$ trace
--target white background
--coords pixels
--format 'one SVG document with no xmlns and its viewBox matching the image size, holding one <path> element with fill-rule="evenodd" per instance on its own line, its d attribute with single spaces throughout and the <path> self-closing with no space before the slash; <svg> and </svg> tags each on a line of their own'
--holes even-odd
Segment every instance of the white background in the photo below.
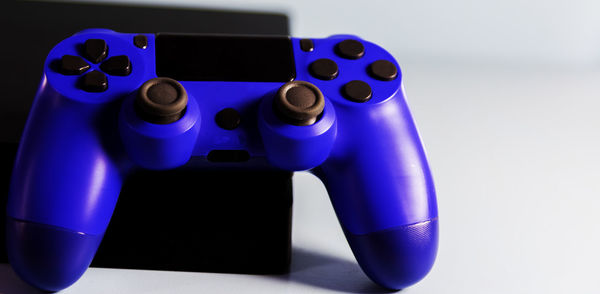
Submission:
<svg viewBox="0 0 600 294">
<path fill-rule="evenodd" d="M 410 105 L 426 146 L 438 193 L 441 231 L 440 248 L 437 262 L 429 276 L 404 292 L 412 293 L 598 293 L 600 289 L 600 167 L 600 2 L 580 0 L 568 1 L 466 1 L 228 1 L 190 1 L 168 2 L 183 6 L 261 10 L 284 12 L 290 15 L 292 32 L 295 36 L 323 37 L 336 33 L 352 33 L 379 44 L 390 51 L 403 67 L 404 81 Z M 92 269 L 76 284 L 63 293 L 232 293 L 379 292 L 359 269 L 344 239 L 322 184 L 312 175 L 300 172 L 294 176 L 294 254 L 291 274 L 284 276 L 263 276 Z M 0 293 L 18 293 L 27 289 L 5 264 L 0 269 Z"/>
<path fill-rule="evenodd" d="M 358 1 L 296 0 L 292 1 L 274 0 L 129 0 L 123 2 L 130 3 L 191 7 L 268 11 L 285 13 L 289 16 L 292 36 L 324 37 L 332 34 L 353 33 L 378 44 L 392 52 L 402 63 L 409 59 L 417 59 L 420 63 L 430 61 L 435 64 L 448 61 L 469 61 L 520 64 L 557 64 L 565 67 L 600 65 L 600 1 L 592 0 L 448 0 L 362 0 Z M 100 2 L 95 0 L 86 2 Z"/>
</svg>

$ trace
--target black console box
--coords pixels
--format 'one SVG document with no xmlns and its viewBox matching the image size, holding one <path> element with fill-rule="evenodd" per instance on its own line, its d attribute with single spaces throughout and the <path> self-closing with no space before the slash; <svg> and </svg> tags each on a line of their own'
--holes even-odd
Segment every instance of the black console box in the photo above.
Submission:
<svg viewBox="0 0 600 294">
<path fill-rule="evenodd" d="M 292 195 L 291 172 L 221 171 L 200 172 L 180 169 L 172 171 L 145 171 L 137 173 L 126 181 L 110 224 L 92 266 L 146 269 L 270 274 L 288 272 L 290 263 Z M 4 28 L 0 50 L 0 64 L 4 70 L 0 74 L 0 200 L 2 204 L 0 221 L 4 221 L 6 199 L 11 171 L 18 144 L 42 71 L 44 59 L 54 45 L 74 33 L 87 28 L 108 28 L 122 32 L 172 32 L 288 35 L 288 17 L 280 14 L 236 12 L 224 11 L 112 5 L 5 1 L 0 12 L 0 27 Z M 7 262 L 5 243 L 4 225 L 0 223 L 0 262 Z"/>
</svg>

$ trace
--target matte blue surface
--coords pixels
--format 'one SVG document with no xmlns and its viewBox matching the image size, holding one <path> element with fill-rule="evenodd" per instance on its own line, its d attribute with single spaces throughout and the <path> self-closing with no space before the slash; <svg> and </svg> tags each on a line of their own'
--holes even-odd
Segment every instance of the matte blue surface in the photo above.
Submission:
<svg viewBox="0 0 600 294">
<path fill-rule="evenodd" d="M 373 281 L 386 288 L 396 290 L 408 287 L 423 279 L 431 269 L 436 258 L 438 242 L 438 221 L 436 219 L 416 224 L 403 226 L 362 235 L 357 235 L 346 231 L 345 234 L 357 260 L 363 270 Z"/>
<path fill-rule="evenodd" d="M 104 235 L 90 235 L 71 231 L 51 226 L 15 220 L 7 217 L 6 223 L 7 233 L 11 238 L 7 239 L 7 251 L 11 265 L 17 274 L 28 283 L 37 288 L 47 291 L 59 291 L 69 286 L 75 282 L 82 276 L 89 266 Z"/>
<path fill-rule="evenodd" d="M 394 81 L 378 81 L 368 74 L 368 67 L 374 60 L 385 59 L 397 64 L 391 55 L 377 45 L 364 41 L 365 55 L 357 60 L 344 59 L 335 54 L 335 45 L 343 39 L 356 37 L 344 35 L 314 40 L 315 51 L 309 52 L 300 51 L 298 39 L 292 38 L 297 79 L 314 83 L 325 95 L 325 111 L 314 125 L 296 126 L 283 123 L 273 112 L 272 101 L 276 91 L 284 84 L 275 82 L 209 82 L 181 81 L 189 96 L 186 114 L 178 121 L 165 126 L 144 122 L 134 113 L 133 102 L 138 86 L 156 76 L 154 35 L 148 34 L 148 47 L 144 50 L 133 45 L 134 34 L 123 34 L 100 29 L 82 31 L 63 41 L 50 51 L 45 64 L 44 75 L 21 141 L 13 174 L 7 211 L 10 218 L 89 236 L 102 236 L 111 218 L 123 181 L 135 168 L 166 169 L 178 167 L 212 169 L 242 168 L 257 169 L 310 170 L 320 177 L 328 191 L 336 213 L 359 263 L 373 280 L 388 288 L 406 287 L 422 278 L 433 263 L 437 246 L 437 221 L 431 223 L 419 239 L 429 244 L 416 253 L 410 242 L 415 230 L 398 230 L 437 219 L 437 208 L 433 183 L 422 144 L 404 96 L 401 72 Z M 78 55 L 82 44 L 89 38 L 105 39 L 109 48 L 108 57 L 125 54 L 131 59 L 132 71 L 127 77 L 108 76 L 108 90 L 100 93 L 85 92 L 77 87 L 78 76 L 67 76 L 55 71 L 55 63 L 65 54 Z M 26 281 L 41 288 L 44 281 L 39 275 L 39 265 L 25 260 L 25 248 L 11 245 L 12 264 Z M 95 254 L 97 244 L 89 241 L 86 246 L 74 245 L 65 255 L 64 267 L 57 266 L 55 274 L 73 282 L 79 277 L 67 264 L 81 264 L 76 258 Z M 344 99 L 341 90 L 344 84 L 353 80 L 363 80 L 372 87 L 373 97 L 367 103 L 357 103 Z M 308 73 L 309 64 L 319 58 L 332 58 L 339 66 L 339 76 L 330 82 L 317 79 Z M 209 163 L 204 159 L 211 150 L 246 150 L 252 157 L 247 163 Z M 214 119 L 217 112 L 228 107 L 236 109 L 241 115 L 241 125 L 232 131 L 219 128 Z M 51 233 L 42 233 L 38 230 L 25 230 L 22 234 L 32 234 L 52 247 L 67 242 Z M 10 230 L 8 240 L 16 239 L 17 230 Z M 44 248 L 31 246 L 27 254 Z M 381 261 L 381 254 L 392 256 L 385 262 Z M 99 64 L 91 64 L 92 70 L 99 69 Z"/>
</svg>

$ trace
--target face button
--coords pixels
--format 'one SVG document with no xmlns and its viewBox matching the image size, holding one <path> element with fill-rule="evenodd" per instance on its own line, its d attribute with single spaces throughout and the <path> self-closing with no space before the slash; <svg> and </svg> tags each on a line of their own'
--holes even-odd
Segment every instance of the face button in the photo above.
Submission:
<svg viewBox="0 0 600 294">
<path fill-rule="evenodd" d="M 219 111 L 215 117 L 215 120 L 218 126 L 224 129 L 228 130 L 232 130 L 238 127 L 240 123 L 241 119 L 239 114 L 235 109 L 231 108 L 226 108 L 220 111 Z"/>
<path fill-rule="evenodd" d="M 69 75 L 78 75 L 83 73 L 89 69 L 90 65 L 82 58 L 78 56 L 68 55 L 64 55 L 60 61 L 60 70 L 62 74 Z"/>
<path fill-rule="evenodd" d="M 380 80 L 386 81 L 390 81 L 396 78 L 398 74 L 398 71 L 396 67 L 392 62 L 385 60 L 377 60 L 370 65 L 369 68 L 370 73 L 376 78 Z"/>
<path fill-rule="evenodd" d="M 293 81 L 285 84 L 278 90 L 277 95 L 274 100 L 274 109 L 280 118 L 288 123 L 299 126 L 305 126 L 314 124 L 317 120 L 318 116 L 323 112 L 324 106 L 324 97 L 320 90 L 314 85 L 305 81 Z"/>
<path fill-rule="evenodd" d="M 372 91 L 370 86 L 366 82 L 358 80 L 354 80 L 349 82 L 344 85 L 342 90 L 345 98 L 351 101 L 360 103 L 368 101 L 372 96 Z"/>
<path fill-rule="evenodd" d="M 147 37 L 144 35 L 143 35 L 139 34 L 141 35 L 136 35 L 133 40 L 135 46 L 141 49 L 146 49 L 147 47 Z"/>
<path fill-rule="evenodd" d="M 99 71 L 95 70 L 84 75 L 82 79 L 81 86 L 84 91 L 91 92 L 102 92 L 108 89 L 108 83 L 105 74 Z"/>
<path fill-rule="evenodd" d="M 347 39 L 340 42 L 336 45 L 336 53 L 340 56 L 344 58 L 351 59 L 359 59 L 364 55 L 365 49 L 362 43 L 356 40 L 351 39 Z"/>
<path fill-rule="evenodd" d="M 301 50 L 306 52 L 310 52 L 314 50 L 314 44 L 312 40 L 313 39 L 301 39 L 300 42 L 300 46 Z"/>
<path fill-rule="evenodd" d="M 108 59 L 101 64 L 101 69 L 105 72 L 111 75 L 122 76 L 128 76 L 131 72 L 131 63 L 127 55 L 120 55 L 118 56 L 114 56 Z"/>
<path fill-rule="evenodd" d="M 311 74 L 315 77 L 322 80 L 331 80 L 335 79 L 338 75 L 338 67 L 336 63 L 332 60 L 328 59 L 320 59 L 313 61 L 310 65 L 309 69 Z"/>
<path fill-rule="evenodd" d="M 168 124 L 179 120 L 185 112 L 188 100 L 187 94 L 184 87 L 178 81 L 168 78 L 155 78 L 145 82 L 139 89 L 135 102 L 136 113 L 143 119 L 149 122 L 157 124 Z"/>
<path fill-rule="evenodd" d="M 86 58 L 94 63 L 98 63 L 102 61 L 106 57 L 108 53 L 108 49 L 107 45 L 105 41 L 101 39 L 88 39 L 84 44 L 84 55 Z"/>
</svg>

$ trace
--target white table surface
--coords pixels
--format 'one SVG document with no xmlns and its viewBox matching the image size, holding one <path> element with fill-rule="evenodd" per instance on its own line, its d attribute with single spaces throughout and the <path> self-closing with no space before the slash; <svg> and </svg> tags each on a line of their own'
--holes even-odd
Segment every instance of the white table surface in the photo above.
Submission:
<svg viewBox="0 0 600 294">
<path fill-rule="evenodd" d="M 404 63 L 405 84 L 410 104 L 426 146 L 438 193 L 441 238 L 437 261 L 431 273 L 420 283 L 402 292 L 408 293 L 600 293 L 600 86 L 600 69 L 521 68 L 502 65 L 468 65 L 464 64 L 425 66 Z M 74 285 L 61 293 L 319 293 L 332 292 L 359 293 L 382 292 L 363 274 L 355 261 L 340 229 L 324 188 L 318 179 L 308 173 L 297 173 L 294 177 L 293 259 L 291 273 L 283 276 L 267 276 L 102 269 L 92 268 Z M 17 278 L 8 265 L 2 264 L 0 268 L 0 293 L 37 293 Z"/>
</svg>

